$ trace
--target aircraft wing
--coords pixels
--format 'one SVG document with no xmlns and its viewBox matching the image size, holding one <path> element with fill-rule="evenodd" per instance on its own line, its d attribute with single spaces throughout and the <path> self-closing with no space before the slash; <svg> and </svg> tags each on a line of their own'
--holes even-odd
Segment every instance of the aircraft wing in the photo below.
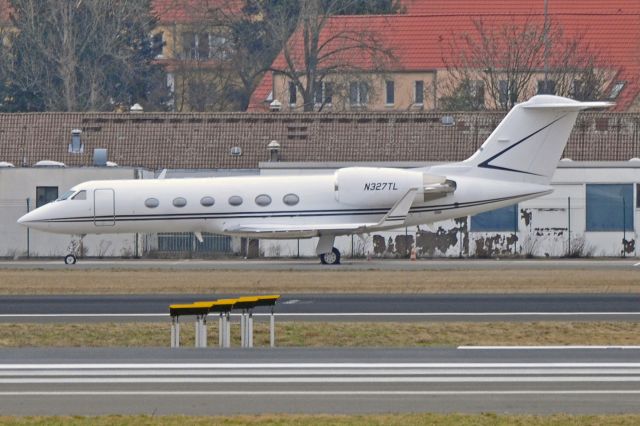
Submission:
<svg viewBox="0 0 640 426">
<path fill-rule="evenodd" d="M 224 228 L 224 231 L 228 233 L 249 234 L 291 234 L 292 237 L 299 236 L 309 237 L 327 233 L 337 235 L 342 234 L 365 233 L 379 230 L 390 229 L 400 227 L 405 223 L 407 215 L 416 195 L 417 188 L 412 188 L 391 208 L 379 222 L 358 223 L 312 224 L 313 223 L 292 225 L 286 224 L 242 224 L 234 225 Z"/>
</svg>

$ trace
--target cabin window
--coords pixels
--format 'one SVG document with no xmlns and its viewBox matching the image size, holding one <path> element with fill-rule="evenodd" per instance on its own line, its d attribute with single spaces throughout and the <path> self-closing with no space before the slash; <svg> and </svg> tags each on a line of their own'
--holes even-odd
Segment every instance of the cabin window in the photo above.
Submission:
<svg viewBox="0 0 640 426">
<path fill-rule="evenodd" d="M 289 206 L 293 206 L 299 203 L 299 197 L 295 194 L 289 193 L 291 194 L 286 194 L 283 198 L 284 205 L 285 204 Z"/>
<path fill-rule="evenodd" d="M 36 207 L 40 207 L 51 202 L 55 201 L 58 197 L 58 186 L 37 186 L 36 189 Z M 71 190 L 67 197 L 73 193 Z"/>
<path fill-rule="evenodd" d="M 87 199 L 87 195 L 85 190 L 81 190 L 70 199 L 75 200 L 85 200 Z"/>
<path fill-rule="evenodd" d="M 243 201 L 242 197 L 235 195 L 233 196 L 231 196 L 228 201 L 230 205 L 235 206 L 240 206 L 243 202 Z"/>
<path fill-rule="evenodd" d="M 258 195 L 255 199 L 255 203 L 260 206 L 267 206 L 271 204 L 272 200 L 270 196 L 265 194 L 260 194 L 262 195 Z"/>
<path fill-rule="evenodd" d="M 205 207 L 209 207 L 214 205 L 215 203 L 214 197 L 206 196 L 200 200 L 201 205 Z"/>
<path fill-rule="evenodd" d="M 634 215 L 633 184 L 586 184 L 586 231 L 634 231 Z"/>
<path fill-rule="evenodd" d="M 517 205 L 513 205 L 485 212 L 471 216 L 471 232 L 517 232 L 518 228 Z"/>
<path fill-rule="evenodd" d="M 188 201 L 184 198 L 182 197 L 178 197 L 173 200 L 173 205 L 176 207 L 182 208 L 182 207 L 186 206 L 187 202 Z"/>
<path fill-rule="evenodd" d="M 159 200 L 155 198 L 149 198 L 145 200 L 145 206 L 149 208 L 155 208 L 159 206 Z"/>
</svg>

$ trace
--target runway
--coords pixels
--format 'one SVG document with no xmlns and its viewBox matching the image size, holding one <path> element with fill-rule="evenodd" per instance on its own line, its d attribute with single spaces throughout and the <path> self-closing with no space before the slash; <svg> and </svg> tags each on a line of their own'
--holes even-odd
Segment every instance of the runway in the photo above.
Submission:
<svg viewBox="0 0 640 426">
<path fill-rule="evenodd" d="M 20 349 L 0 351 L 0 411 L 5 415 L 93 415 L 114 413 L 179 414 L 199 415 L 278 412 L 313 413 L 438 412 L 585 413 L 637 413 L 640 396 L 640 349 L 304 349 L 221 350 L 217 349 L 84 349 Z"/>
<path fill-rule="evenodd" d="M 296 259 L 244 259 L 222 260 L 159 260 L 137 259 L 130 260 L 114 259 L 80 259 L 76 265 L 65 265 L 61 258 L 47 260 L 28 260 L 0 261 L 0 269 L 91 270 L 134 270 L 155 269 L 178 270 L 267 270 L 271 271 L 286 270 L 308 271 L 315 270 L 337 270 L 352 271 L 377 269 L 382 270 L 454 270 L 535 269 L 554 269 L 561 270 L 576 269 L 599 270 L 605 269 L 620 270 L 640 270 L 640 263 L 637 258 L 619 259 L 528 259 L 524 260 L 504 259 L 423 259 L 416 261 L 389 259 L 360 260 L 356 259 L 343 259 L 342 265 L 321 265 L 317 259 L 310 258 Z"/>
<path fill-rule="evenodd" d="M 550 295 L 532 294 L 467 294 L 440 295 L 422 294 L 409 295 L 347 294 L 285 294 L 276 307 L 277 320 L 294 321 L 538 321 L 542 320 L 587 321 L 640 321 L 640 294 L 554 294 Z M 112 296 L 63 295 L 57 296 L 0 296 L 0 322 L 74 322 L 97 321 L 162 321 L 168 319 L 168 306 L 173 303 L 189 303 L 200 300 L 233 297 L 238 295 L 132 295 Z M 266 314 L 266 310 L 257 309 L 256 315 Z"/>
</svg>

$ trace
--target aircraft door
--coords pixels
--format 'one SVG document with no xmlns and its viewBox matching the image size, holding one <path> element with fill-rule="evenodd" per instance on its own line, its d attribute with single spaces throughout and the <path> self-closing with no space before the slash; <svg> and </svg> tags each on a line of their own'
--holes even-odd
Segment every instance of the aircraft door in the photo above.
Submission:
<svg viewBox="0 0 640 426">
<path fill-rule="evenodd" d="M 95 226 L 115 226 L 115 194 L 113 189 L 96 189 L 94 192 L 94 222 Z"/>
</svg>

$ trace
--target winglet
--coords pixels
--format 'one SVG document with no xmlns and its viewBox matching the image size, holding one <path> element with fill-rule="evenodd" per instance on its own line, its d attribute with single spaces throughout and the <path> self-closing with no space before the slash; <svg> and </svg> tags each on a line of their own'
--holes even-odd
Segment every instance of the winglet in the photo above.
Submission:
<svg viewBox="0 0 640 426">
<path fill-rule="evenodd" d="M 384 227 L 391 226 L 398 227 L 403 225 L 406 220 L 407 215 L 415 198 L 418 188 L 410 188 L 407 192 L 389 211 L 374 227 Z"/>
</svg>

